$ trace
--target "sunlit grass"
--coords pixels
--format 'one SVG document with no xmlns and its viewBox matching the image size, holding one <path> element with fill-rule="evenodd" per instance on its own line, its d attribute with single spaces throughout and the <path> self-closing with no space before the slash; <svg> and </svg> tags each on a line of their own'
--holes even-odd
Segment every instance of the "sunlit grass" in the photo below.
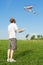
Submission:
<svg viewBox="0 0 43 65">
<path fill-rule="evenodd" d="M 17 62 L 15 63 L 10 63 L 6 62 L 7 56 L 8 42 L 7 40 L 0 40 L 0 65 L 43 65 L 43 40 L 18 40 L 17 43 L 17 49 L 18 50 L 14 51 L 14 58 L 15 58 Z"/>
</svg>

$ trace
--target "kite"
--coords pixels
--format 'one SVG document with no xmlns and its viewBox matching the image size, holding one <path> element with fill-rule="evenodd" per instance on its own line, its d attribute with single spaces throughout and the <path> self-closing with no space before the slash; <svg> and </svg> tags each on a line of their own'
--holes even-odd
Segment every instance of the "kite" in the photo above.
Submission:
<svg viewBox="0 0 43 65">
<path fill-rule="evenodd" d="M 38 14 L 34 9 L 32 5 L 28 6 L 25 6 L 24 8 L 27 12 L 31 12 L 36 15 L 38 15 Z"/>
</svg>

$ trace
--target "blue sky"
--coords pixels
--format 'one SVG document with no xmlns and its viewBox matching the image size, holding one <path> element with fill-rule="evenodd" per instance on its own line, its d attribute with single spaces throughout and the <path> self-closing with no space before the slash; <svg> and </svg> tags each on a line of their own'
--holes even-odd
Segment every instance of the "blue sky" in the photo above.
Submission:
<svg viewBox="0 0 43 65">
<path fill-rule="evenodd" d="M 21 38 L 23 39 L 24 38 L 26 34 L 31 34 L 29 35 L 34 34 L 42 34 L 43 36 L 43 0 L 38 1 L 40 0 L 0 0 L 0 39 L 8 39 L 8 33 L 7 35 L 8 31 L 7 33 L 7 28 L 9 24 L 9 20 L 12 16 L 13 17 L 16 19 L 16 22 L 18 26 L 18 28 L 21 28 L 26 27 L 26 31 L 22 33 L 17 33 L 17 37 L 18 39 Z M 34 5 L 34 9 L 40 14 L 37 16 L 31 13 L 27 12 L 24 10 L 24 6 L 26 6 L 27 5 Z"/>
</svg>

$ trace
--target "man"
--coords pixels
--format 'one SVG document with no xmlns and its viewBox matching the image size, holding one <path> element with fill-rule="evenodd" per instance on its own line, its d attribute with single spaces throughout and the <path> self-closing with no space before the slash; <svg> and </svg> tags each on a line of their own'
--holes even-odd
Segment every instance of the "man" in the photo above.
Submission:
<svg viewBox="0 0 43 65">
<path fill-rule="evenodd" d="M 7 55 L 8 59 L 7 57 L 7 62 L 15 62 L 17 61 L 13 59 L 13 55 L 14 51 L 16 48 L 16 32 L 23 32 L 25 30 L 22 30 L 18 29 L 17 24 L 16 26 L 16 22 L 14 18 L 11 18 L 10 21 L 10 25 L 8 27 L 8 31 L 9 43 Z"/>
</svg>

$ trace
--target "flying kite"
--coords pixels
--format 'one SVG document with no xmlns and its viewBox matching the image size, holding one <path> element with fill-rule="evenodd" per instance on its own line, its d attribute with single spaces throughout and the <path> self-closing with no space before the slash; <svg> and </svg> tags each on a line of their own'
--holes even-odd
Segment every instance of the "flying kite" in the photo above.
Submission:
<svg viewBox="0 0 43 65">
<path fill-rule="evenodd" d="M 38 13 L 34 10 L 33 6 L 29 5 L 31 6 L 25 6 L 24 8 L 27 12 L 31 12 L 36 15 L 38 15 Z"/>
</svg>

